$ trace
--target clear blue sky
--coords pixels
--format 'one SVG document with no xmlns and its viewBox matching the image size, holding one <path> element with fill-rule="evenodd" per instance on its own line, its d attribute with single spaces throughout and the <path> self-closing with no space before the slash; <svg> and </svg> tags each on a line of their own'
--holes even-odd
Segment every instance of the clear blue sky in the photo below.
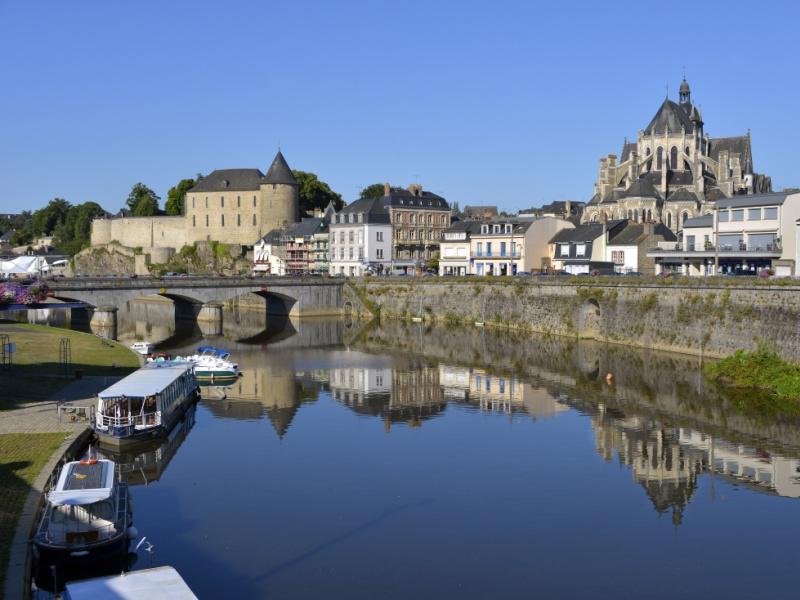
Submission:
<svg viewBox="0 0 800 600">
<path fill-rule="evenodd" d="M 667 87 L 675 98 L 683 66 L 711 136 L 740 135 L 751 129 L 756 170 L 771 175 L 775 189 L 800 185 L 797 162 L 800 133 L 797 35 L 800 11 L 793 2 L 599 2 L 343 1 L 181 1 L 0 0 L 0 213 L 38 208 L 57 195 L 74 203 L 93 200 L 110 210 L 120 209 L 133 183 L 141 180 L 162 195 L 181 178 L 219 168 L 268 166 L 279 144 L 292 168 L 313 171 L 350 201 L 365 184 L 387 181 L 404 186 L 414 180 L 460 204 L 490 203 L 512 210 L 559 199 L 589 200 L 601 155 L 620 151 L 624 135 L 633 140 L 659 107 Z"/>
</svg>

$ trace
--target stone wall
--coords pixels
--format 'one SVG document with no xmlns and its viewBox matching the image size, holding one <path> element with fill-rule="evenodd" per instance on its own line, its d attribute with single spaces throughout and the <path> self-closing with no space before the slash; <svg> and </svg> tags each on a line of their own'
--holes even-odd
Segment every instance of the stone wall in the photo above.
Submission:
<svg viewBox="0 0 800 600">
<path fill-rule="evenodd" d="M 181 216 L 165 217 L 131 217 L 107 219 L 96 219 L 92 222 L 91 245 L 96 246 L 117 242 L 124 246 L 135 248 L 139 247 L 146 250 L 152 248 L 173 248 L 178 249 L 185 245 L 187 238 L 185 218 Z"/>
<path fill-rule="evenodd" d="M 376 280 L 357 285 L 357 291 L 367 309 L 383 316 L 473 325 L 477 322 L 489 327 L 517 329 L 713 357 L 727 356 L 739 348 L 754 348 L 761 339 L 773 343 L 780 354 L 790 360 L 800 360 L 800 286 L 757 286 L 749 287 L 653 285 L 587 285 L 564 283 L 486 281 L 480 282 L 396 281 Z"/>
</svg>

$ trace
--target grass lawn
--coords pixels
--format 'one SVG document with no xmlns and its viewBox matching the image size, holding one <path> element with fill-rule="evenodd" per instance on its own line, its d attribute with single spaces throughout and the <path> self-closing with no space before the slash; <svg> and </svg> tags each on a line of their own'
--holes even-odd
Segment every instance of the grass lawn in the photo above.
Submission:
<svg viewBox="0 0 800 600">
<path fill-rule="evenodd" d="M 48 399 L 74 377 L 75 370 L 80 370 L 85 375 L 102 375 L 125 374 L 139 367 L 139 358 L 133 351 L 115 342 L 111 342 L 90 334 L 70 330 L 37 325 L 0 323 L 0 334 L 7 334 L 11 342 L 16 344 L 16 352 L 13 356 L 13 363 L 10 369 L 0 369 L 0 410 L 10 408 L 20 403 Z M 66 375 L 59 361 L 60 341 L 63 337 L 69 339 L 71 347 L 71 364 Z"/>
<path fill-rule="evenodd" d="M 13 539 L 19 515 L 24 505 L 30 487 L 47 462 L 65 438 L 66 433 L 43 433 L 39 434 L 0 434 L 0 591 L 4 585 L 10 545 Z"/>
</svg>

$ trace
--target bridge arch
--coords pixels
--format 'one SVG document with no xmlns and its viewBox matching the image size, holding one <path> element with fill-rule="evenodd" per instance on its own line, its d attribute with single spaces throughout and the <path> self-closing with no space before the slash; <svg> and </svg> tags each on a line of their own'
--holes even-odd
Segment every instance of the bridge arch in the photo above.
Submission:
<svg viewBox="0 0 800 600">
<path fill-rule="evenodd" d="M 601 310 L 599 302 L 594 298 L 588 298 L 582 304 L 579 309 L 578 316 L 578 337 L 590 339 L 600 339 L 601 325 Z"/>
</svg>

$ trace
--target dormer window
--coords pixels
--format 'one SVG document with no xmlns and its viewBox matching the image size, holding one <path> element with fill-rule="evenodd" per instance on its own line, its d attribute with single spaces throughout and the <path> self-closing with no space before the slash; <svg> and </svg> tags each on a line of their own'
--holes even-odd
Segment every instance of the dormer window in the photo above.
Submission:
<svg viewBox="0 0 800 600">
<path fill-rule="evenodd" d="M 358 216 L 358 221 L 359 223 L 363 223 L 363 213 L 359 213 Z"/>
<path fill-rule="evenodd" d="M 484 234 L 488 234 L 488 225 L 482 225 L 481 228 L 481 233 Z"/>
<path fill-rule="evenodd" d="M 495 224 L 493 227 L 493 233 L 498 234 L 496 233 L 500 233 L 500 225 Z"/>
<path fill-rule="evenodd" d="M 510 224 L 506 224 L 505 227 L 505 233 L 511 233 L 512 231 L 512 227 L 514 227 Z"/>
</svg>

